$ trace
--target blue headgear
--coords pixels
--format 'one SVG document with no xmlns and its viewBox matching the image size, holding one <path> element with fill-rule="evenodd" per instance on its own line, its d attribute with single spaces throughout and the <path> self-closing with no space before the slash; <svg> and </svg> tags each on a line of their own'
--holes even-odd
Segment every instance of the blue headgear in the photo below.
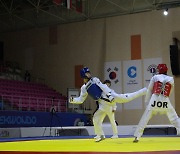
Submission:
<svg viewBox="0 0 180 154">
<path fill-rule="evenodd" d="M 80 70 L 81 79 L 82 78 L 87 78 L 87 76 L 85 75 L 87 72 L 91 72 L 90 71 L 88 67 L 84 67 L 84 68 Z"/>
</svg>

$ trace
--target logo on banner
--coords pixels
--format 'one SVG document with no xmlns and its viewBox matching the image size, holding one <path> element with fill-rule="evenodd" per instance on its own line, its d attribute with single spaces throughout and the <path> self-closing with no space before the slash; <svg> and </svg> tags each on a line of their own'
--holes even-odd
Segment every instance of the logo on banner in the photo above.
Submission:
<svg viewBox="0 0 180 154">
<path fill-rule="evenodd" d="M 153 77 L 156 73 L 157 75 L 157 65 L 153 64 L 152 63 L 149 67 L 148 65 L 147 71 L 152 74 Z"/>
<path fill-rule="evenodd" d="M 107 72 L 110 74 L 108 75 L 110 80 L 113 80 L 115 84 L 119 82 L 119 80 L 117 78 L 117 74 L 119 70 L 117 67 L 114 67 L 114 69 L 109 68 L 108 67 Z"/>
<path fill-rule="evenodd" d="M 152 75 L 150 76 L 153 76 L 157 74 L 157 65 L 153 64 L 152 64 L 148 66 L 147 71 L 148 72 Z M 147 79 L 144 81 L 149 82 L 150 82 L 150 79 Z"/>
<path fill-rule="evenodd" d="M 127 73 L 128 77 L 132 78 L 132 79 L 133 80 L 129 80 L 127 84 L 129 85 L 134 84 L 138 84 L 136 80 L 134 79 L 133 78 L 135 78 L 137 75 L 136 70 L 137 72 L 137 68 L 134 66 L 132 66 L 128 68 Z"/>
<path fill-rule="evenodd" d="M 135 66 L 131 66 L 127 71 L 128 76 L 131 78 L 135 78 L 137 74 L 136 73 L 136 67 Z"/>
</svg>

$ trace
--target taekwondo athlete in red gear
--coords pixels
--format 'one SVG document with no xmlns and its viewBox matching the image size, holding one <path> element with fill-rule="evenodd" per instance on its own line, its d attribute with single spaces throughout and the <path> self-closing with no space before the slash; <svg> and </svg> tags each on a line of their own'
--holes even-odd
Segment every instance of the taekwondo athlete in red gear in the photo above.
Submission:
<svg viewBox="0 0 180 154">
<path fill-rule="evenodd" d="M 168 76 L 167 73 L 168 69 L 166 65 L 167 64 L 159 64 L 157 68 L 157 69 L 159 73 L 158 75 L 154 75 L 151 79 L 149 84 L 145 100 L 147 102 L 149 102 L 145 111 L 134 133 L 135 139 L 133 142 L 138 142 L 144 131 L 144 129 L 149 121 L 153 115 L 158 114 L 156 113 L 166 114 L 171 124 L 175 126 L 177 131 L 177 135 L 180 135 L 180 119 L 177 114 L 171 103 L 169 99 L 169 95 L 170 95 L 173 89 L 174 85 L 174 81 L 173 77 Z"/>
<path fill-rule="evenodd" d="M 96 140 L 94 141 L 98 142 L 101 141 L 100 136 L 104 136 L 104 133 L 102 127 L 102 122 L 107 114 L 110 120 L 113 131 L 113 136 L 111 137 L 112 139 L 117 138 L 118 138 L 118 134 L 117 127 L 115 123 L 115 119 L 113 110 L 116 110 L 116 103 L 126 103 L 131 101 L 137 98 L 146 94 L 147 90 L 147 88 L 145 87 L 135 92 L 123 94 L 119 94 L 117 93 L 112 89 L 110 89 L 110 92 L 113 97 L 114 97 L 114 101 L 112 103 L 108 103 L 105 101 L 106 97 L 102 95 L 104 99 L 100 99 L 98 100 L 99 104 L 99 108 L 95 113 L 93 117 L 93 121 L 95 133 L 97 136 L 95 138 Z M 109 88 L 106 84 L 107 88 Z"/>
</svg>

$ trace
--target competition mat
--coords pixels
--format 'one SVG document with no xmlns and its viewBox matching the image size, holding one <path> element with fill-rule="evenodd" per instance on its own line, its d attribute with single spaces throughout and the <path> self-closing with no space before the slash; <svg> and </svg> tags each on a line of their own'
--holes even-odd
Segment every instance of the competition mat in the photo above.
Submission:
<svg viewBox="0 0 180 154">
<path fill-rule="evenodd" d="M 22 139 L 0 140 L 0 154 L 74 154 L 72 153 L 79 154 L 104 154 L 102 153 L 109 154 L 127 154 L 131 153 L 140 154 L 180 154 L 180 137 L 173 136 L 169 137 L 142 137 L 138 143 L 133 143 L 134 138 L 132 137 L 121 137 L 117 139 L 106 138 L 106 139 L 100 142 L 95 142 L 93 138 L 94 137 L 88 138 L 52 138 L 45 138 L 47 137 L 41 138 L 28 138 Z"/>
</svg>

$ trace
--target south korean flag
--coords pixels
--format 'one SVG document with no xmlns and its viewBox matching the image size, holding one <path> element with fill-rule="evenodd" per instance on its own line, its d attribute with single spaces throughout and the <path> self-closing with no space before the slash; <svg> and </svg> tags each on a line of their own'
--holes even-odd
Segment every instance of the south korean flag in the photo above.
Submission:
<svg viewBox="0 0 180 154">
<path fill-rule="evenodd" d="M 104 80 L 110 80 L 111 82 L 111 87 L 110 87 L 111 89 L 115 90 L 116 93 L 122 93 L 122 80 L 121 73 L 122 75 L 121 71 L 122 73 L 121 66 L 121 61 L 118 61 L 114 62 L 107 62 L 105 63 L 104 72 Z"/>
</svg>

